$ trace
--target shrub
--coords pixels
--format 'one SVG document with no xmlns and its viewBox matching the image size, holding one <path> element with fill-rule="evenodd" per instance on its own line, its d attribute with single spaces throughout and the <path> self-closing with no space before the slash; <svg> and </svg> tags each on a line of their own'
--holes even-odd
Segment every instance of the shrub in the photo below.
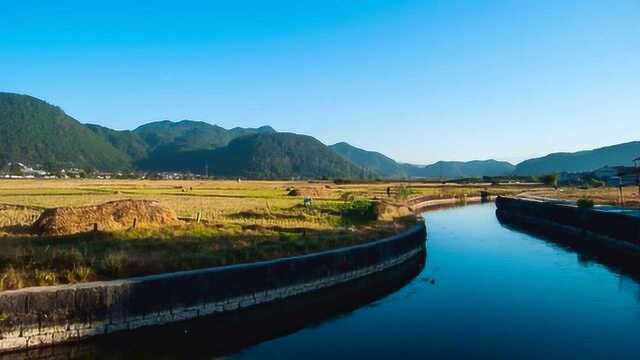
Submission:
<svg viewBox="0 0 640 360">
<path fill-rule="evenodd" d="M 557 187 L 559 178 L 558 174 L 547 174 L 549 175 L 545 175 L 540 179 L 545 185 Z"/>
<path fill-rule="evenodd" d="M 402 185 L 398 190 L 398 191 L 396 196 L 398 200 L 406 201 L 411 195 L 415 193 L 415 191 L 408 187 L 404 185 Z"/>
<path fill-rule="evenodd" d="M 593 200 L 589 199 L 583 198 L 577 201 L 577 206 L 580 208 L 593 208 L 594 204 Z"/>
<path fill-rule="evenodd" d="M 85 261 L 83 253 L 76 247 L 72 247 L 70 248 L 63 248 L 58 250 L 54 252 L 52 262 L 56 267 L 61 268 L 72 268 L 72 267 L 84 264 Z"/>
<path fill-rule="evenodd" d="M 365 200 L 355 200 L 344 204 L 342 208 L 342 213 L 343 217 L 351 220 L 360 221 L 370 221 L 376 219 L 375 205 L 373 202 Z"/>
<path fill-rule="evenodd" d="M 85 266 L 77 266 L 75 267 L 74 267 L 73 271 L 75 275 L 79 280 L 79 281 L 84 282 L 92 280 L 96 277 L 95 276 L 93 269 L 89 267 Z"/>
<path fill-rule="evenodd" d="M 25 283 L 26 277 L 25 273 L 17 270 L 11 266 L 3 271 L 5 272 L 0 273 L 0 291 L 15 289 L 18 289 L 23 287 Z"/>
<path fill-rule="evenodd" d="M 57 275 L 55 272 L 46 270 L 42 270 L 36 269 L 34 275 L 36 284 L 39 286 L 46 286 L 53 285 L 57 283 Z"/>
<path fill-rule="evenodd" d="M 115 277 L 121 276 L 125 275 L 125 271 L 127 266 L 127 261 L 128 259 L 126 253 L 122 252 L 115 252 L 107 254 L 102 261 L 102 265 L 104 272 Z"/>
</svg>

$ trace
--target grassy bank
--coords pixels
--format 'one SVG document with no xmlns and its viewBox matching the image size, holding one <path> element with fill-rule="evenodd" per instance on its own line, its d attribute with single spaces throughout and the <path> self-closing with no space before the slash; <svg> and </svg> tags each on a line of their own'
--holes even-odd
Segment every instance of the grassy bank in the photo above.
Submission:
<svg viewBox="0 0 640 360">
<path fill-rule="evenodd" d="M 557 199 L 575 201 L 582 199 L 589 199 L 597 204 L 621 206 L 639 208 L 640 206 L 640 196 L 637 186 L 625 186 L 622 190 L 622 204 L 620 197 L 620 190 L 616 187 L 592 187 L 588 188 L 570 187 L 562 187 L 558 189 L 548 189 L 533 191 L 529 192 L 533 195 Z"/>
<path fill-rule="evenodd" d="M 221 227 L 198 224 L 122 232 L 94 233 L 52 238 L 5 238 L 0 243 L 0 260 L 4 268 L 0 275 L 0 290 L 14 289 L 30 286 L 38 286 L 120 278 L 264 260 L 313 252 L 356 244 L 390 235 L 405 227 L 408 222 L 392 224 L 369 224 L 356 230 L 348 228 L 337 228 L 329 230 L 278 229 L 233 225 Z"/>
</svg>

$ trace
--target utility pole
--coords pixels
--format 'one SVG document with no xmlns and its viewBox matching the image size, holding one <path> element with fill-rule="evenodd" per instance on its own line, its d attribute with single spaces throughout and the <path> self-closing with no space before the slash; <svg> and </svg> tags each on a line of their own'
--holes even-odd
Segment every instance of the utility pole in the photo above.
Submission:
<svg viewBox="0 0 640 360">
<path fill-rule="evenodd" d="M 624 201 L 623 188 L 622 177 L 619 177 L 619 187 L 620 201 L 620 205 L 623 206 L 624 206 Z"/>
</svg>

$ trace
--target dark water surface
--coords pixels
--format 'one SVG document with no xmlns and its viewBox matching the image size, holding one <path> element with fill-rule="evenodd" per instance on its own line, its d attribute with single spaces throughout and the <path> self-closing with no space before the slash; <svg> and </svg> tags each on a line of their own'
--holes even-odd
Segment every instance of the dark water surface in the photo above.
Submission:
<svg viewBox="0 0 640 360">
<path fill-rule="evenodd" d="M 600 264 L 582 261 L 579 255 L 561 248 L 552 243 L 503 226 L 496 220 L 494 205 L 475 205 L 426 213 L 428 237 L 426 266 L 416 279 L 398 291 L 350 314 L 247 349 L 237 354 L 236 358 L 300 358 L 304 359 L 357 358 L 366 354 L 367 358 L 426 358 L 489 359 L 495 358 L 526 359 L 640 359 L 640 285 L 627 276 L 612 272 Z"/>
<path fill-rule="evenodd" d="M 275 306 L 222 319 L 199 320 L 153 330 L 123 334 L 66 348 L 70 358 L 133 359 L 210 359 L 222 356 L 240 359 L 341 359 L 345 358 L 392 359 L 640 359 L 640 287 L 637 281 L 621 272 L 615 272 L 598 262 L 586 260 L 584 255 L 561 247 L 551 242 L 501 225 L 495 217 L 495 205 L 487 204 L 440 210 L 426 213 L 428 232 L 427 253 L 390 272 L 345 286 L 330 293 Z"/>
</svg>

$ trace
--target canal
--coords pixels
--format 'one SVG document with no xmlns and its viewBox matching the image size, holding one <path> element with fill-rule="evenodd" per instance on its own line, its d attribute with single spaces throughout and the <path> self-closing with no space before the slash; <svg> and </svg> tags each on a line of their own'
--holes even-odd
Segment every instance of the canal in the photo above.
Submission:
<svg viewBox="0 0 640 360">
<path fill-rule="evenodd" d="M 494 204 L 488 204 L 438 210 L 426 214 L 428 230 L 427 259 L 425 268 L 415 279 L 398 291 L 342 317 L 332 319 L 311 328 L 249 348 L 237 354 L 236 358 L 302 358 L 306 359 L 355 358 L 366 354 L 367 358 L 401 358 L 514 359 L 568 359 L 572 358 L 597 359 L 637 359 L 640 354 L 640 285 L 628 276 L 613 272 L 602 265 L 584 260 L 581 255 L 564 249 L 553 243 L 503 226 L 496 220 Z"/>
<path fill-rule="evenodd" d="M 247 314 L 252 320 L 236 326 L 243 319 L 203 320 L 152 331 L 126 334 L 65 348 L 71 358 L 138 359 L 214 358 L 221 356 L 237 359 L 334 359 L 351 358 L 388 359 L 393 357 L 417 359 L 637 359 L 640 353 L 640 287 L 635 273 L 613 270 L 599 262 L 550 241 L 502 225 L 496 218 L 493 203 L 437 210 L 426 213 L 428 232 L 427 252 L 420 260 L 392 277 L 348 287 L 330 296 L 269 310 L 264 315 Z"/>
</svg>

